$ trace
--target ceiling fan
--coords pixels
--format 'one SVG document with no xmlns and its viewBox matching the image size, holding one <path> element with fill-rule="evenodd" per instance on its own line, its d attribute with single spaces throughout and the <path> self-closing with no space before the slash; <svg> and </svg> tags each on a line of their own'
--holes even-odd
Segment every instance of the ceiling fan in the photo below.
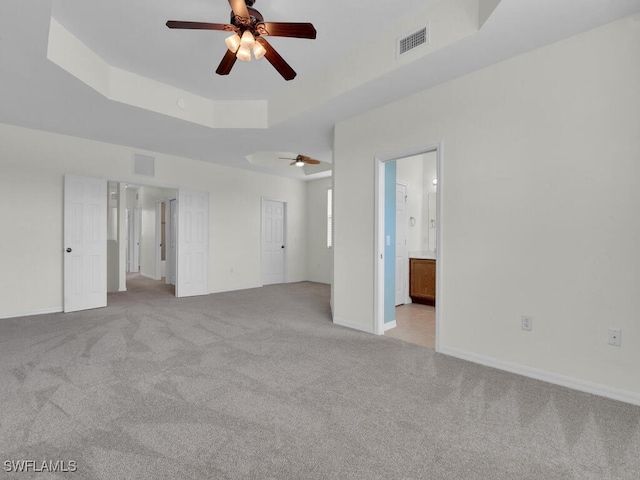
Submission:
<svg viewBox="0 0 640 480">
<path fill-rule="evenodd" d="M 306 164 L 318 164 L 322 163 L 319 160 L 313 159 L 307 156 L 303 155 L 298 155 L 294 158 L 282 157 L 278 157 L 281 159 L 293 160 L 293 162 L 289 165 L 295 165 L 299 167 L 301 167 L 305 165 Z"/>
<path fill-rule="evenodd" d="M 232 10 L 229 24 L 180 21 L 169 20 L 166 24 L 169 28 L 187 29 L 218 30 L 233 32 L 233 34 L 225 40 L 228 49 L 216 71 L 220 75 L 228 75 L 237 59 L 244 61 L 251 61 L 251 50 L 256 59 L 265 57 L 287 81 L 296 77 L 296 73 L 290 66 L 266 40 L 264 36 L 274 36 L 316 39 L 316 31 L 312 23 L 270 22 L 265 22 L 263 16 L 252 7 L 256 0 L 228 0 Z"/>
</svg>

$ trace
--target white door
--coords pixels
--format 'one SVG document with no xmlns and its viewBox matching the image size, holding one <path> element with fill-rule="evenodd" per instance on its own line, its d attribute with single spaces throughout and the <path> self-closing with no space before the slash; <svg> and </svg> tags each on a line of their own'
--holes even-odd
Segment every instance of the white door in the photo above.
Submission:
<svg viewBox="0 0 640 480">
<path fill-rule="evenodd" d="M 178 193 L 178 202 L 177 223 L 178 227 L 177 250 L 177 273 L 176 296 L 182 297 L 208 294 L 208 256 L 209 246 L 208 239 L 209 235 L 208 218 L 209 197 L 208 192 L 201 192 L 189 191 L 180 189 Z"/>
<path fill-rule="evenodd" d="M 407 188 L 405 184 L 396 183 L 396 278 L 395 283 L 396 287 L 395 302 L 396 305 L 405 304 L 407 297 L 408 275 L 408 263 L 407 240 L 408 235 L 407 204 Z"/>
<path fill-rule="evenodd" d="M 285 206 L 284 202 L 268 200 L 263 200 L 262 223 L 262 232 L 263 244 L 262 261 L 263 283 L 264 285 L 280 283 L 284 283 L 284 273 L 285 249 L 284 238 Z"/>
<path fill-rule="evenodd" d="M 65 175 L 64 184 L 64 291 L 64 312 L 70 312 L 107 306 L 107 220 L 107 180 L 69 175 Z"/>
<path fill-rule="evenodd" d="M 173 199 L 168 203 L 168 208 L 166 222 L 166 228 L 168 244 L 168 248 L 166 250 L 166 269 L 165 273 L 166 277 L 166 284 L 176 285 L 177 234 L 177 224 L 176 220 L 177 208 L 177 201 Z"/>
</svg>

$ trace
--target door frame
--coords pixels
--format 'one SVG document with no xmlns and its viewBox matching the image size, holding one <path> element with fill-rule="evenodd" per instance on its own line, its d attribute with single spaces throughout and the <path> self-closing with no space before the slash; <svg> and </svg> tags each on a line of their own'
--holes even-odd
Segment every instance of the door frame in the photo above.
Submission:
<svg viewBox="0 0 640 480">
<path fill-rule="evenodd" d="M 177 194 L 175 198 L 170 199 L 167 201 L 166 214 L 166 232 L 168 232 L 168 247 L 166 251 L 165 280 L 165 284 L 170 284 L 175 286 L 177 282 L 177 245 L 178 241 L 177 228 Z M 171 267 L 171 277 L 167 273 L 167 267 Z M 172 246 L 173 238 L 175 238 L 175 247 Z M 167 233 L 165 233 L 165 242 L 167 242 Z M 172 205 L 173 207 L 173 217 L 172 214 Z"/>
<path fill-rule="evenodd" d="M 142 211 L 140 207 L 129 208 L 128 225 L 128 235 L 127 239 L 129 251 L 127 270 L 128 273 L 140 273 L 140 257 L 141 221 Z"/>
<path fill-rule="evenodd" d="M 156 217 L 155 232 L 155 280 L 161 280 L 163 276 L 162 273 L 162 261 L 161 257 L 162 243 L 161 223 L 162 219 L 162 206 L 164 203 L 165 209 L 165 237 L 164 241 L 165 251 L 165 263 L 166 261 L 166 251 L 167 237 L 170 233 L 169 231 L 171 227 L 170 222 L 168 218 L 170 215 L 169 211 L 170 207 L 170 202 L 174 198 L 165 198 L 160 200 L 156 201 L 156 208 L 155 213 Z M 176 197 L 177 195 L 177 189 L 176 191 Z"/>
<path fill-rule="evenodd" d="M 442 307 L 442 280 L 443 271 L 446 267 L 442 262 L 442 190 L 445 183 L 443 165 L 444 145 L 442 140 L 436 143 L 427 144 L 413 148 L 388 154 L 382 154 L 374 156 L 374 179 L 375 183 L 374 194 L 374 206 L 375 210 L 374 221 L 375 236 L 374 241 L 374 272 L 374 333 L 378 335 L 384 334 L 384 251 L 385 241 L 384 237 L 385 201 L 385 170 L 384 166 L 385 162 L 397 160 L 408 157 L 436 151 L 436 168 L 438 183 L 436 195 L 437 206 L 436 231 L 436 311 L 435 351 L 440 352 L 440 335 L 443 316 Z"/>
<path fill-rule="evenodd" d="M 160 200 L 156 201 L 155 208 L 155 270 L 154 280 L 161 280 L 162 278 L 161 258 L 162 242 L 162 235 L 161 231 L 162 227 L 162 208 L 163 204 L 166 204 L 166 200 Z M 166 230 L 165 233 L 166 236 Z M 166 238 L 165 241 L 166 244 Z"/>
<path fill-rule="evenodd" d="M 288 203 L 286 200 L 270 197 L 261 196 L 260 211 L 260 233 L 261 243 L 260 254 L 261 276 L 260 281 L 263 286 L 265 285 L 264 280 L 264 269 L 263 258 L 265 245 L 264 232 L 264 205 L 265 201 L 279 202 L 283 204 L 283 240 L 285 248 L 284 247 L 283 262 L 283 283 L 287 283 L 288 263 L 288 252 L 289 248 L 288 235 Z"/>
<path fill-rule="evenodd" d="M 404 228 L 405 240 L 405 251 L 406 267 L 403 271 L 404 281 L 402 286 L 402 290 L 401 295 L 403 304 L 411 303 L 407 301 L 409 298 L 408 285 L 409 279 L 408 264 L 409 252 L 407 246 L 408 239 L 409 235 L 407 222 L 408 220 L 408 205 L 405 198 L 405 224 Z M 409 190 L 407 182 L 397 181 L 396 179 L 396 192 L 398 184 L 399 185 L 403 186 L 405 190 L 405 195 L 407 199 L 409 194 L 408 190 Z M 397 221 L 397 216 L 396 219 L 396 240 L 398 236 Z M 397 245 L 397 239 L 396 241 L 396 247 Z M 396 277 L 396 283 L 397 281 L 397 275 Z M 396 257 L 397 259 L 397 252 Z M 396 300 L 397 303 L 397 297 Z"/>
<path fill-rule="evenodd" d="M 131 187 L 152 187 L 170 190 L 174 190 L 175 197 L 168 197 L 159 201 L 169 202 L 172 199 L 177 199 L 180 191 L 181 187 L 169 184 L 158 184 L 149 182 L 139 179 L 128 179 L 120 177 L 106 177 L 106 182 L 113 182 Z M 130 210 L 130 215 L 135 217 L 134 208 L 128 208 L 126 205 L 126 188 L 120 193 L 125 195 L 123 202 L 123 208 L 125 211 Z M 124 266 L 125 274 L 129 272 L 129 259 L 125 258 Z M 132 253 L 129 248 L 131 240 L 127 237 L 127 250 L 130 254 Z M 127 224 L 125 230 L 128 232 L 130 220 L 126 219 L 126 213 L 125 215 L 125 220 Z M 125 283 L 125 288 L 121 291 L 126 291 L 126 280 Z M 140 261 L 140 256 L 138 256 L 138 265 Z M 161 271 L 156 269 L 158 275 Z M 139 225 L 140 231 L 141 234 L 141 225 Z M 177 217 L 176 219 L 176 225 L 178 222 Z M 177 282 L 177 274 L 176 276 L 176 284 Z M 153 255 L 156 255 L 155 250 Z M 139 268 L 138 273 L 141 272 Z"/>
</svg>

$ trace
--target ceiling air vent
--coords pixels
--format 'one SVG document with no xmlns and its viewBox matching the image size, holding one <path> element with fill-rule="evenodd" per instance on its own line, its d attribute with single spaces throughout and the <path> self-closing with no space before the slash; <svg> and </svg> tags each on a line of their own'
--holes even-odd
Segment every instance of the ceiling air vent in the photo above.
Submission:
<svg viewBox="0 0 640 480">
<path fill-rule="evenodd" d="M 398 55 L 401 55 L 421 45 L 428 44 L 429 40 L 428 27 L 424 27 L 412 34 L 398 40 Z"/>
<path fill-rule="evenodd" d="M 155 158 L 151 156 L 134 153 L 134 174 L 148 176 L 153 177 L 155 173 Z"/>
</svg>

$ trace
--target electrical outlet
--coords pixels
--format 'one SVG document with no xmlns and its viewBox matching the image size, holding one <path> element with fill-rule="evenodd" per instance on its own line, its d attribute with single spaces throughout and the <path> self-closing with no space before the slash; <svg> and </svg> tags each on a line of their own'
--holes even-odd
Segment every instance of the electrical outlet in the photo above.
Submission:
<svg viewBox="0 0 640 480">
<path fill-rule="evenodd" d="M 618 346 L 622 345 L 621 344 L 621 330 L 619 329 L 614 329 L 610 328 L 608 332 L 608 341 L 609 345 Z"/>
<path fill-rule="evenodd" d="M 533 320 L 532 316 L 527 316 L 523 315 L 521 318 L 521 322 L 522 328 L 523 330 L 530 331 L 532 330 L 532 326 Z"/>
</svg>

